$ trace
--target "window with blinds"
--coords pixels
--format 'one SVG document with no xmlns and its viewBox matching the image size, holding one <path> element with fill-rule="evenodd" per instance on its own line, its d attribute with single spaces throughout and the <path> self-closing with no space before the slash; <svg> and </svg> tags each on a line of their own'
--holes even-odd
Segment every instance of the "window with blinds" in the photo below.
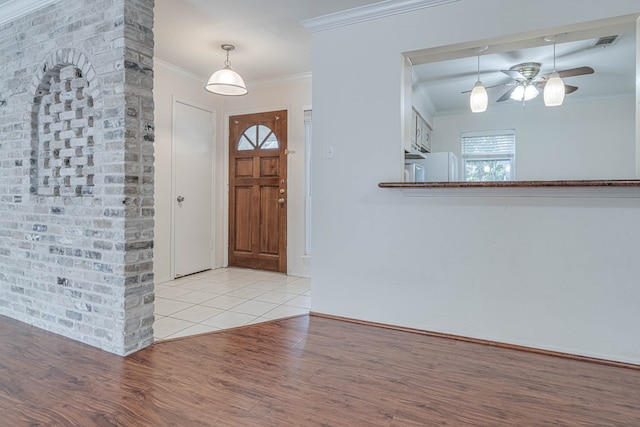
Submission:
<svg viewBox="0 0 640 427">
<path fill-rule="evenodd" d="M 487 132 L 470 132 L 462 134 L 462 144 L 461 151 L 464 177 L 464 181 L 508 181 L 515 180 L 515 130 L 503 130 Z"/>
</svg>

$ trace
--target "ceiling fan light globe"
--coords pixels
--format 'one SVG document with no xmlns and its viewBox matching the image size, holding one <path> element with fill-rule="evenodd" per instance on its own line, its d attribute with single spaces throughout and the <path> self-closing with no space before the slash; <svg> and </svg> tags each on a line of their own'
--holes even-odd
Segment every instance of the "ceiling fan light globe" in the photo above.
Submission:
<svg viewBox="0 0 640 427">
<path fill-rule="evenodd" d="M 474 86 L 471 93 L 470 98 L 470 107 L 472 112 L 477 113 L 486 111 L 488 104 L 488 95 L 486 90 L 479 80 Z"/>
<path fill-rule="evenodd" d="M 538 96 L 539 92 L 537 88 L 530 84 L 525 85 L 521 85 L 517 86 L 511 94 L 510 98 L 517 101 L 528 101 Z"/>
<path fill-rule="evenodd" d="M 227 67 L 224 68 L 213 73 L 205 87 L 207 91 L 217 94 L 229 96 L 237 96 L 244 95 L 248 93 L 246 86 L 241 76 L 234 71 Z"/>
<path fill-rule="evenodd" d="M 517 101 L 522 101 L 524 96 L 524 92 L 525 92 L 523 85 L 519 85 L 515 87 L 510 96 L 511 99 Z"/>
<path fill-rule="evenodd" d="M 565 95 L 565 86 L 563 80 L 559 77 L 558 73 L 554 72 L 546 83 L 544 90 L 544 100 L 545 106 L 559 106 L 563 103 Z"/>
<path fill-rule="evenodd" d="M 539 92 L 539 91 L 535 86 L 531 85 L 527 85 L 524 92 L 524 100 L 527 101 L 533 99 L 538 96 Z"/>
</svg>

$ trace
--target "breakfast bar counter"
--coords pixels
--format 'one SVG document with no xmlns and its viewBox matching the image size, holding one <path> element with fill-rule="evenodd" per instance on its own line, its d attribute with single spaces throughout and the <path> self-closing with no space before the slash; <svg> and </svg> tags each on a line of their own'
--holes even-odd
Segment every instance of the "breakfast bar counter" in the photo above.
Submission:
<svg viewBox="0 0 640 427">
<path fill-rule="evenodd" d="M 537 180 L 535 181 L 498 181 L 476 182 L 382 182 L 377 185 L 381 188 L 402 190 L 404 195 L 413 196 L 510 196 L 533 197 L 640 197 L 640 180 Z"/>
</svg>

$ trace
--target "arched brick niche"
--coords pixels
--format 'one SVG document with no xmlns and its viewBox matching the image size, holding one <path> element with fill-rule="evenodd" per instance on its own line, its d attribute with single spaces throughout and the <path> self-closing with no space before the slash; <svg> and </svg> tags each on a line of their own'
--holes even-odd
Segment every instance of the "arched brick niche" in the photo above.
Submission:
<svg viewBox="0 0 640 427">
<path fill-rule="evenodd" d="M 93 194 L 94 180 L 94 154 L 99 133 L 94 130 L 96 122 L 95 98 L 98 94 L 96 76 L 85 54 L 73 49 L 60 49 L 49 55 L 33 80 L 32 131 L 32 152 L 30 176 L 32 193 L 43 196 L 89 196 Z"/>
</svg>

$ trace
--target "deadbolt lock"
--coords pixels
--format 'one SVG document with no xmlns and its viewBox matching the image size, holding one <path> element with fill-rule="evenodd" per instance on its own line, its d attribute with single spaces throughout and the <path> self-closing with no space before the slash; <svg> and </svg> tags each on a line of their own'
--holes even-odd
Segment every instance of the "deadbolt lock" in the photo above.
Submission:
<svg viewBox="0 0 640 427">
<path fill-rule="evenodd" d="M 285 192 L 285 190 L 283 189 L 281 189 L 279 190 L 280 194 L 284 194 Z"/>
</svg>

